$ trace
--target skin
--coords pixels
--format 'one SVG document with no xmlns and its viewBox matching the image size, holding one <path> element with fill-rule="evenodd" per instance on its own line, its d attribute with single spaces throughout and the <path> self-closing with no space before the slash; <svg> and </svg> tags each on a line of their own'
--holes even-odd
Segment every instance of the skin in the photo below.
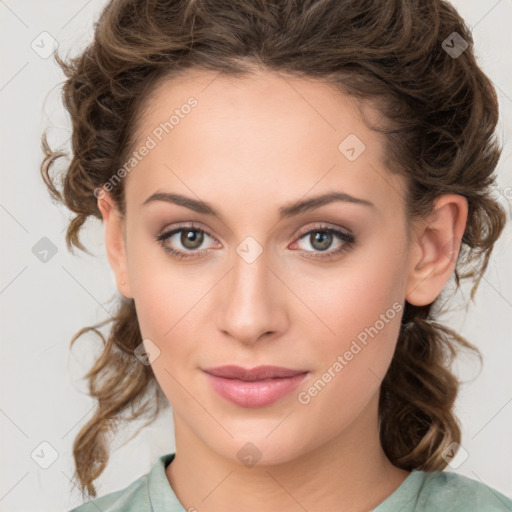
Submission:
<svg viewBox="0 0 512 512">
<path fill-rule="evenodd" d="M 438 296 L 454 269 L 455 258 L 467 219 L 467 201 L 458 194 L 438 197 L 433 214 L 408 226 L 404 204 L 405 180 L 384 168 L 384 138 L 366 127 L 354 100 L 321 83 L 260 70 L 241 79 L 195 70 L 161 84 L 144 106 L 137 128 L 139 147 L 149 134 L 193 95 L 199 103 L 125 178 L 127 214 L 122 217 L 107 191 L 97 198 L 104 222 L 107 254 L 121 294 L 135 300 L 141 332 L 161 352 L 151 364 L 156 377 L 173 408 L 177 457 L 166 469 L 168 480 L 185 509 L 205 511 L 316 511 L 325 510 L 364 511 L 375 507 L 400 486 L 409 473 L 392 465 L 383 452 L 378 433 L 378 399 L 381 382 L 391 361 L 400 328 L 400 314 L 396 314 L 307 405 L 296 398 L 323 375 L 366 327 L 371 326 L 395 304 L 429 304 Z M 225 400 L 212 390 L 202 368 L 227 364 L 251 368 L 267 363 L 311 372 L 299 388 L 275 403 L 261 408 L 244 408 Z M 183 222 L 207 231 L 198 256 L 181 260 L 168 254 L 154 237 Z M 331 259 L 307 258 L 322 253 L 306 232 L 318 224 L 354 233 L 356 244 Z M 279 221 L 279 208 L 330 191 L 340 191 L 371 202 L 373 206 L 337 201 Z M 175 192 L 210 203 L 219 213 L 218 218 L 161 200 L 140 205 L 155 192 Z M 365 143 L 365 150 L 352 162 L 337 147 L 351 133 Z M 235 250 L 248 235 L 255 239 L 263 252 L 249 264 Z M 262 457 L 253 467 L 246 467 L 236 454 L 250 441 Z M 178 234 L 164 242 L 186 252 Z M 334 237 L 327 251 L 333 251 L 344 243 Z"/>
</svg>

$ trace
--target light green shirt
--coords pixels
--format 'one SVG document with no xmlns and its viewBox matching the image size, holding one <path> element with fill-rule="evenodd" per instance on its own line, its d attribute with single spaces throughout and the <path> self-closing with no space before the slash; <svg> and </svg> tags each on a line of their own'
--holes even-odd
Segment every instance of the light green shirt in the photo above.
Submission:
<svg viewBox="0 0 512 512">
<path fill-rule="evenodd" d="M 490 487 L 482 483 L 455 473 L 445 472 L 424 472 L 415 470 L 403 481 L 399 488 L 378 505 L 372 512 L 512 512 L 512 500 Z M 70 511 L 77 512 L 187 512 L 177 498 L 166 476 L 165 469 L 173 460 L 175 453 L 160 456 L 149 472 L 135 480 L 130 485 L 123 489 L 92 500 Z"/>
</svg>

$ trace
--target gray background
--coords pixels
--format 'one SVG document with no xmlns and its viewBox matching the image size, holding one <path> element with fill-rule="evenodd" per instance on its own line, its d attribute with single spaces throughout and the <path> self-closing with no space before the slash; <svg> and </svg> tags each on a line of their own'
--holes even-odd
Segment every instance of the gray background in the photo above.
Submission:
<svg viewBox="0 0 512 512">
<path fill-rule="evenodd" d="M 72 440 L 94 407 L 80 378 L 95 356 L 83 338 L 70 353 L 68 340 L 82 327 L 105 319 L 117 294 L 103 246 L 103 227 L 97 220 L 90 221 L 82 236 L 93 257 L 77 252 L 74 257 L 65 249 L 64 232 L 70 213 L 52 203 L 39 176 L 41 130 L 51 123 L 51 142 L 65 146 L 70 130 L 60 102 L 58 85 L 64 78 L 51 57 L 46 58 L 53 37 L 59 44 L 61 53 L 77 53 L 92 38 L 92 25 L 104 4 L 104 0 L 76 1 L 0 0 L 1 75 L 0 80 L 2 178 L 0 204 L 0 221 L 2 237 L 0 295 L 2 314 L 0 437 L 1 448 L 0 511 L 64 511 L 82 502 L 78 493 L 72 490 Z M 511 324 L 512 309 L 511 228 L 509 223 L 481 283 L 474 306 L 452 312 L 446 319 L 482 351 L 485 360 L 481 373 L 473 360 L 461 358 L 456 367 L 465 381 L 456 406 L 463 430 L 462 448 L 453 463 L 453 470 L 494 487 L 512 497 L 512 361 Z M 499 201 L 512 210 L 512 185 L 510 132 L 512 115 L 511 37 L 512 0 L 458 0 L 453 2 L 473 30 L 478 61 L 497 87 L 501 110 L 500 138 L 507 143 L 499 167 Z M 96 483 L 99 496 L 126 486 L 149 469 L 158 455 L 175 450 L 171 413 L 167 414 L 130 441 L 130 429 L 116 439 L 108 468 Z M 48 254 L 46 263 L 36 256 L 45 236 L 55 245 L 56 255 Z M 467 300 L 467 288 L 460 298 Z"/>
</svg>

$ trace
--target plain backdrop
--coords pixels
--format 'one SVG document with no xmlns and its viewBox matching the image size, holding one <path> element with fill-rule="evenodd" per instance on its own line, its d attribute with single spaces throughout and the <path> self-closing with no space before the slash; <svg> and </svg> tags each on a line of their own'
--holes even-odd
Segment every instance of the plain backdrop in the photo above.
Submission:
<svg viewBox="0 0 512 512">
<path fill-rule="evenodd" d="M 64 143 L 69 136 L 69 126 L 60 101 L 59 85 L 64 76 L 47 52 L 56 40 L 62 54 L 77 54 L 92 37 L 93 24 L 105 2 L 101 0 L 45 0 L 0 0 L 1 75 L 0 80 L 1 123 L 1 183 L 0 214 L 2 243 L 0 287 L 1 315 L 1 399 L 0 414 L 1 444 L 0 511 L 66 511 L 82 502 L 73 485 L 72 441 L 91 413 L 94 404 L 81 377 L 94 357 L 83 339 L 71 353 L 68 344 L 75 331 L 106 318 L 118 295 L 104 251 L 102 224 L 96 220 L 89 221 L 81 237 L 94 256 L 68 253 L 63 234 L 71 214 L 51 201 L 39 176 L 41 131 L 51 124 L 52 141 Z M 457 370 L 467 382 L 462 386 L 456 409 L 462 424 L 462 449 L 453 464 L 452 470 L 489 485 L 512 497 L 512 326 L 511 228 L 509 223 L 496 249 L 472 306 L 452 312 L 446 320 L 480 349 L 485 359 L 481 373 L 474 360 L 461 358 Z M 511 137 L 512 103 L 511 38 L 512 0 L 458 0 L 453 2 L 473 30 L 478 61 L 492 80 L 498 93 L 501 112 L 499 135 L 505 146 L 499 169 L 499 199 L 509 212 L 512 208 Z M 96 483 L 99 496 L 124 487 L 149 470 L 158 456 L 175 450 L 171 412 L 167 413 L 123 446 L 121 441 L 128 439 L 129 429 L 116 439 L 108 468 Z M 41 261 L 41 247 L 49 251 L 47 261 Z"/>
</svg>

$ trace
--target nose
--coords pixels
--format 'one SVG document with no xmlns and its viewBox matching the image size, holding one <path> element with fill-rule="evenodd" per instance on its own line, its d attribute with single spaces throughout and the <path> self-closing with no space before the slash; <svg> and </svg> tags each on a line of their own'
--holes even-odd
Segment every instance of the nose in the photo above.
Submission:
<svg viewBox="0 0 512 512">
<path fill-rule="evenodd" d="M 219 287 L 215 302 L 217 328 L 230 337 L 246 345 L 250 345 L 265 337 L 269 339 L 270 335 L 276 336 L 285 331 L 287 327 L 288 316 L 286 312 L 283 285 L 267 265 L 266 257 L 263 252 L 256 260 L 249 263 L 236 254 L 234 258 L 234 266 Z"/>
</svg>

